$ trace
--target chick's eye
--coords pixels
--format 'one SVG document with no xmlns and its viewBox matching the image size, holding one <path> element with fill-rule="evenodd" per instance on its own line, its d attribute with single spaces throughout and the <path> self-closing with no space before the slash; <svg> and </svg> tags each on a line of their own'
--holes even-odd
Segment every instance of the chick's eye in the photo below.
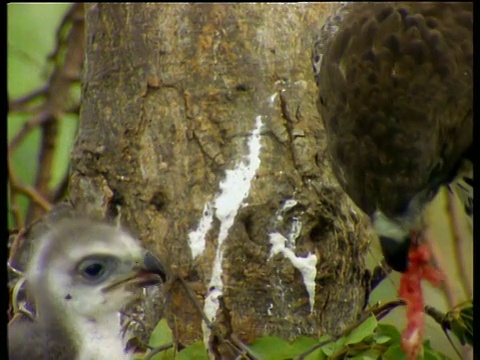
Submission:
<svg viewBox="0 0 480 360">
<path fill-rule="evenodd" d="M 104 267 L 103 265 L 98 263 L 95 263 L 90 265 L 85 268 L 84 273 L 88 276 L 94 278 L 94 277 L 98 277 L 102 275 L 104 271 Z"/>
<path fill-rule="evenodd" d="M 111 256 L 100 254 L 96 254 L 84 258 L 78 263 L 74 271 L 77 279 L 79 279 L 83 282 L 93 285 L 106 280 L 111 274 L 115 273 L 116 269 L 120 266 L 120 262 L 118 258 Z"/>
<path fill-rule="evenodd" d="M 85 261 L 80 268 L 82 276 L 88 280 L 93 280 L 101 278 L 104 274 L 106 269 L 104 264 L 100 262 L 97 262 Z"/>
</svg>

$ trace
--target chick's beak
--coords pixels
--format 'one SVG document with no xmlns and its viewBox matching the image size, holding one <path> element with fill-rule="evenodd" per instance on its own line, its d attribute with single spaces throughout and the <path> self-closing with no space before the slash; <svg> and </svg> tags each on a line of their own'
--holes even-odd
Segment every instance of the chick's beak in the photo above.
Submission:
<svg viewBox="0 0 480 360">
<path fill-rule="evenodd" d="M 143 288 L 165 282 L 167 277 L 164 268 L 156 257 L 150 252 L 146 251 L 143 255 L 143 258 L 127 271 L 124 275 L 119 277 L 112 283 L 102 289 L 103 292 L 109 292 L 116 289 L 121 288 L 132 290 Z"/>
<path fill-rule="evenodd" d="M 164 268 L 157 257 L 152 254 L 151 252 L 147 251 L 146 251 L 143 258 L 144 266 L 144 268 L 146 272 L 158 275 L 161 278 L 162 282 L 166 282 L 166 273 Z"/>
</svg>

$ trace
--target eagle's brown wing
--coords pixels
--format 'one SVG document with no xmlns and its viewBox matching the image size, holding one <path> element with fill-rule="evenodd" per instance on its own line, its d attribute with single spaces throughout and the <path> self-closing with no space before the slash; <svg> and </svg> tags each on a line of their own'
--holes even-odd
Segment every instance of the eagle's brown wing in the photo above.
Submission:
<svg viewBox="0 0 480 360">
<path fill-rule="evenodd" d="M 359 207 L 371 216 L 378 209 L 392 218 L 406 211 L 413 197 L 423 192 L 422 200 L 429 201 L 440 185 L 451 181 L 463 155 L 472 144 L 473 59 L 473 43 L 472 39 L 473 3 L 350 3 L 343 6 L 330 19 L 323 28 L 314 49 L 313 61 L 316 80 L 319 88 L 318 107 L 326 129 L 334 173 L 343 188 Z"/>
</svg>

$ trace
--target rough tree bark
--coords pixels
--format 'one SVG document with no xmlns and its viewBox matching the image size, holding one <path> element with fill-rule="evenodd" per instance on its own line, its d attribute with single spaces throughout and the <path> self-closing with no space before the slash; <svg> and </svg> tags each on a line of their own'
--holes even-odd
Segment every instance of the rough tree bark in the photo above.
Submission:
<svg viewBox="0 0 480 360">
<path fill-rule="evenodd" d="M 189 283 L 206 313 L 224 333 L 233 333 L 246 342 L 264 335 L 276 335 L 289 339 L 302 334 L 318 336 L 326 332 L 337 333 L 357 317 L 365 303 L 364 260 L 369 238 L 368 222 L 353 206 L 334 180 L 326 158 L 324 132 L 315 105 L 316 88 L 310 64 L 311 48 L 315 32 L 322 26 L 331 4 L 86 4 L 86 59 L 80 129 L 73 153 L 70 197 L 75 207 L 99 217 L 121 216 L 122 224 L 133 231 L 145 245 L 156 253 L 173 275 L 179 275 Z M 185 344 L 210 336 L 199 313 L 178 283 L 173 283 L 166 291 L 165 314 L 179 342 Z M 155 323 L 159 318 L 151 317 L 148 321 Z"/>
</svg>

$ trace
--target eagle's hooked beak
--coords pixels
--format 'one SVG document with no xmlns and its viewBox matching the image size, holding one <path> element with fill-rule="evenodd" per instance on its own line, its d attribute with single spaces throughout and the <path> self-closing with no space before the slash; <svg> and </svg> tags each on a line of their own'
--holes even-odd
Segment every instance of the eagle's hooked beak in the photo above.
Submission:
<svg viewBox="0 0 480 360">
<path fill-rule="evenodd" d="M 386 263 L 394 270 L 400 272 L 405 272 L 408 267 L 408 258 L 411 241 L 410 236 L 402 239 L 395 239 L 387 237 L 381 236 L 379 237 L 382 250 Z"/>
<path fill-rule="evenodd" d="M 394 270 L 400 272 L 405 272 L 408 267 L 408 258 L 411 242 L 411 233 L 408 227 L 398 221 L 393 220 L 386 216 L 381 211 L 377 210 L 372 217 L 372 223 L 379 237 L 381 247 L 386 263 Z"/>
</svg>

